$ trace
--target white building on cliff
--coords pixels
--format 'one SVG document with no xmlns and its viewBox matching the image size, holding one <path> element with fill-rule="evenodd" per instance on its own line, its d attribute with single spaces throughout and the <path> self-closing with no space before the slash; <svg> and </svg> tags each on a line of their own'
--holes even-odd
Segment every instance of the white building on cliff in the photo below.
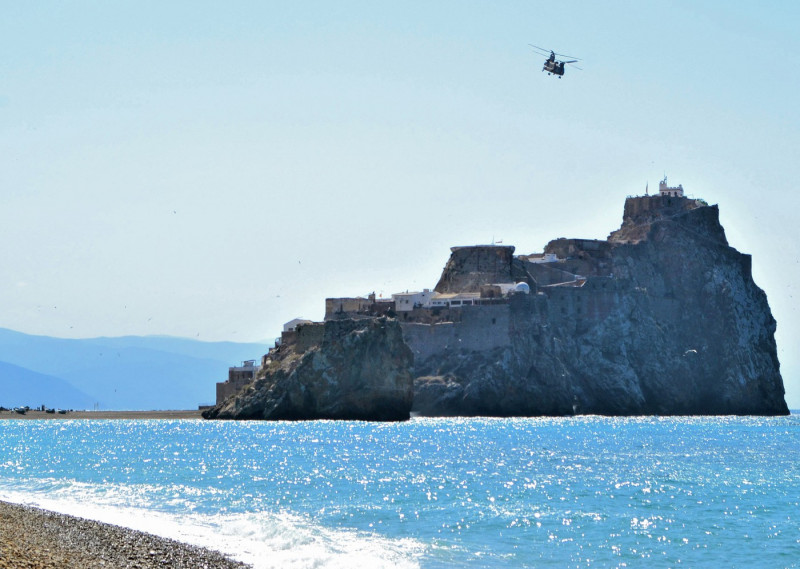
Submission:
<svg viewBox="0 0 800 569">
<path fill-rule="evenodd" d="M 666 174 L 664 178 L 659 184 L 659 196 L 678 197 L 684 197 L 684 191 L 680 183 L 677 187 L 669 187 L 667 184 L 667 179 Z"/>
</svg>

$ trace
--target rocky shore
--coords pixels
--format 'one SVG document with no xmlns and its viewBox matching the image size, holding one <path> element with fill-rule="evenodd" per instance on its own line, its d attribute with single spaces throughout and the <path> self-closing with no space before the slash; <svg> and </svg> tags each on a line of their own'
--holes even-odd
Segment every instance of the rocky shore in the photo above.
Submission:
<svg viewBox="0 0 800 569">
<path fill-rule="evenodd" d="M 169 567 L 175 569 L 242 569 L 250 566 L 229 559 L 218 552 L 120 527 L 25 506 L 0 502 L 0 569 L 61 569 L 65 568 L 144 569 Z"/>
</svg>

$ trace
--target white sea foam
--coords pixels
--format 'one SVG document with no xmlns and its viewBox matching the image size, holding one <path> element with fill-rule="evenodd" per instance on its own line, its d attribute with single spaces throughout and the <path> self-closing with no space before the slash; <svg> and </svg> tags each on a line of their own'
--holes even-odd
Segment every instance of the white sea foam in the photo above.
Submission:
<svg viewBox="0 0 800 569">
<path fill-rule="evenodd" d="M 414 539 L 392 539 L 353 530 L 329 529 L 303 517 L 288 513 L 262 512 L 258 513 L 205 515 L 199 514 L 182 515 L 152 511 L 138 507 L 122 507 L 108 504 L 106 498 L 91 497 L 87 488 L 79 486 L 71 497 L 62 491 L 57 492 L 58 497 L 36 492 L 26 492 L 0 487 L 0 500 L 43 508 L 48 510 L 117 525 L 216 550 L 252 565 L 256 569 L 289 568 L 320 568 L 333 569 L 368 566 L 374 569 L 419 567 L 418 558 L 425 548 Z"/>
</svg>

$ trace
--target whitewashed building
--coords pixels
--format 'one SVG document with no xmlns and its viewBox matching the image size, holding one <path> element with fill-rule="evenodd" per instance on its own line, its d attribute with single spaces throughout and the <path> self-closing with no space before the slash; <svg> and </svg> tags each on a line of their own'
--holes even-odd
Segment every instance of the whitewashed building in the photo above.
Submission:
<svg viewBox="0 0 800 569">
<path fill-rule="evenodd" d="M 467 306 L 475 304 L 480 300 L 480 293 L 448 293 L 442 294 L 436 293 L 431 299 L 429 307 L 456 307 Z"/>
<path fill-rule="evenodd" d="M 283 329 L 284 332 L 294 331 L 298 325 L 304 324 L 313 323 L 311 320 L 299 318 L 296 318 L 284 324 Z"/>
<path fill-rule="evenodd" d="M 425 289 L 420 292 L 409 292 L 392 294 L 392 299 L 395 303 L 395 312 L 405 312 L 413 310 L 415 308 L 430 306 L 430 301 L 434 293 L 429 289 Z"/>
<path fill-rule="evenodd" d="M 541 254 L 532 254 L 527 256 L 526 258 L 528 262 L 539 264 L 548 263 L 558 262 L 558 256 L 553 253 L 545 253 Z"/>
</svg>

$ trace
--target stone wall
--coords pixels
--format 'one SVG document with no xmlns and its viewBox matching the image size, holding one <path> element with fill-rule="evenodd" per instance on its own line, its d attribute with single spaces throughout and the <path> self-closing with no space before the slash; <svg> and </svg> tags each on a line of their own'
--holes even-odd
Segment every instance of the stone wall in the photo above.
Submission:
<svg viewBox="0 0 800 569">
<path fill-rule="evenodd" d="M 387 300 L 376 300 L 374 293 L 367 299 L 359 297 L 351 298 L 327 298 L 325 302 L 326 307 L 324 321 L 335 320 L 366 318 L 385 316 L 392 316 L 395 311 L 395 302 Z"/>
<path fill-rule="evenodd" d="M 627 220 L 640 223 L 646 222 L 684 212 L 699 207 L 698 202 L 694 199 L 683 197 L 653 195 L 655 196 L 647 196 L 631 197 L 627 198 L 624 206 L 623 223 Z"/>
<path fill-rule="evenodd" d="M 404 339 L 411 349 L 417 362 L 421 362 L 435 355 L 450 352 L 459 351 L 484 352 L 509 345 L 510 341 L 509 330 L 509 304 L 494 304 L 496 305 L 468 306 L 460 309 L 461 321 L 430 324 L 414 323 L 401 323 Z"/>
<path fill-rule="evenodd" d="M 645 239 L 652 223 L 658 220 L 670 218 L 702 206 L 703 202 L 690 198 L 655 195 L 657 196 L 650 196 L 628 197 L 625 202 L 622 227 L 609 235 L 609 241 L 619 243 L 635 243 Z"/>
<path fill-rule="evenodd" d="M 574 238 L 568 239 L 564 238 L 560 238 L 551 241 L 546 245 L 544 250 L 545 254 L 555 254 L 561 259 L 565 259 L 578 256 L 582 252 L 591 257 L 597 258 L 608 257 L 611 247 L 607 241 L 586 239 L 578 239 Z"/>
<path fill-rule="evenodd" d="M 576 276 L 572 273 L 563 268 L 564 264 L 559 262 L 549 263 L 532 263 L 528 262 L 526 268 L 535 280 L 539 287 L 574 281 Z"/>
<path fill-rule="evenodd" d="M 239 391 L 243 387 L 251 382 L 252 378 L 240 378 L 232 381 L 220 382 L 216 383 L 216 404 L 220 404 L 227 398 Z"/>
<path fill-rule="evenodd" d="M 371 299 L 356 297 L 347 297 L 343 298 L 326 298 L 325 303 L 325 320 L 335 319 L 340 317 L 345 318 L 352 314 L 364 313 L 368 312 L 369 307 L 375 302 Z"/>
<path fill-rule="evenodd" d="M 324 323 L 316 323 L 299 325 L 296 332 L 295 349 L 299 352 L 304 352 L 313 347 L 318 347 L 322 344 L 324 333 Z"/>
<path fill-rule="evenodd" d="M 555 286 L 542 289 L 542 293 L 548 298 L 548 320 L 572 333 L 583 333 L 593 325 L 601 321 L 618 309 L 620 300 L 619 291 L 619 283 L 613 279 L 605 277 L 588 277 L 582 286 Z"/>
</svg>

